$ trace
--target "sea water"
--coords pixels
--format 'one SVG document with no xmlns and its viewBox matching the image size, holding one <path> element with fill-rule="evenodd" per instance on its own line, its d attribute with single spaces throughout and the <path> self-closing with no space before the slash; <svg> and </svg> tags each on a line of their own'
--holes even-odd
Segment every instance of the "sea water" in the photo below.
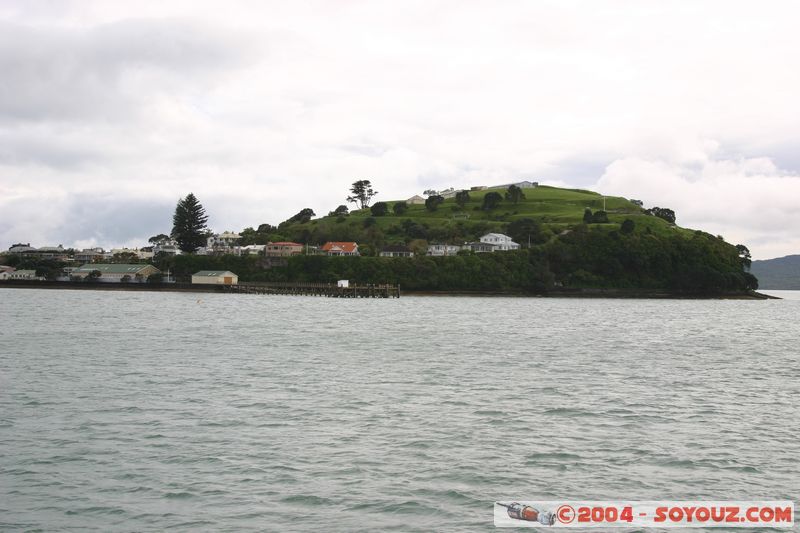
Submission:
<svg viewBox="0 0 800 533">
<path fill-rule="evenodd" d="M 660 300 L 434 297 L 364 300 L 280 296 L 3 289 L 0 293 L 0 530 L 159 531 L 165 529 L 231 531 L 483 531 L 492 527 L 493 503 L 500 500 L 594 499 L 599 500 L 795 500 L 800 492 L 800 356 L 800 301 Z"/>
</svg>

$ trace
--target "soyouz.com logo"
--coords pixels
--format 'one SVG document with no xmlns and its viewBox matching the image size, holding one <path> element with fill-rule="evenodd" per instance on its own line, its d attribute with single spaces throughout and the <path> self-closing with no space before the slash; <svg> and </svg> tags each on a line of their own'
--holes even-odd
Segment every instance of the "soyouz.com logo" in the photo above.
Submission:
<svg viewBox="0 0 800 533">
<path fill-rule="evenodd" d="M 644 527 L 673 528 L 704 527 L 791 528 L 794 524 L 794 501 L 625 501 L 603 502 L 579 501 L 520 501 L 508 500 L 496 502 L 494 506 L 494 523 L 496 527 L 526 527 L 583 528 L 602 527 L 639 528 Z"/>
</svg>

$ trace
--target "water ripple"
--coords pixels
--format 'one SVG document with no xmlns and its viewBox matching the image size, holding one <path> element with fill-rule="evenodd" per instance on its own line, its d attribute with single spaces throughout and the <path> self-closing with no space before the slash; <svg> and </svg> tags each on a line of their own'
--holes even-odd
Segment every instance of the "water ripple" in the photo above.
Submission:
<svg viewBox="0 0 800 533">
<path fill-rule="evenodd" d="M 800 432 L 796 424 L 800 387 L 800 358 L 798 351 L 800 301 L 636 301 L 500 298 L 405 298 L 388 302 L 208 295 L 200 307 L 191 295 L 147 293 L 120 294 L 84 291 L 0 290 L 0 309 L 6 326 L 0 332 L 0 530 L 160 531 L 165 530 L 483 531 L 491 527 L 492 504 L 497 498 L 692 499 L 793 499 L 800 493 Z"/>
</svg>

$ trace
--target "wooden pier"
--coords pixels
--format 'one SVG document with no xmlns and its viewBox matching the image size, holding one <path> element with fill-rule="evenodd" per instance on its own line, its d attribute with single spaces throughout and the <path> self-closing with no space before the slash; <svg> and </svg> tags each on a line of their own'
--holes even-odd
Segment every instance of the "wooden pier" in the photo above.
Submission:
<svg viewBox="0 0 800 533">
<path fill-rule="evenodd" d="M 400 298 L 400 285 L 382 284 L 351 284 L 345 288 L 336 284 L 314 283 L 268 282 L 249 282 L 232 285 L 224 285 L 225 292 L 253 294 L 298 295 L 343 298 Z"/>
</svg>

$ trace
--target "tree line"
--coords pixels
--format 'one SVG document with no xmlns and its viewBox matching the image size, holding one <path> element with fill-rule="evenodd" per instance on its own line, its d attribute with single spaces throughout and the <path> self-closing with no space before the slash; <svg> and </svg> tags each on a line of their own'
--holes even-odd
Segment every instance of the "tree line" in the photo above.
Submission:
<svg viewBox="0 0 800 533">
<path fill-rule="evenodd" d="M 339 279 L 357 280 L 361 283 L 397 283 L 407 290 L 461 290 L 512 291 L 538 293 L 558 288 L 592 288 L 657 289 L 681 292 L 710 294 L 758 289 L 757 279 L 745 270 L 749 253 L 743 245 L 737 248 L 712 235 L 697 230 L 690 238 L 680 235 L 661 235 L 645 232 L 626 234 L 620 231 L 608 231 L 581 225 L 572 231 L 517 251 L 477 254 L 469 253 L 445 257 L 418 256 L 411 258 L 300 256 L 290 257 L 287 266 L 263 269 L 257 256 L 204 256 L 183 255 L 166 258 L 159 268 L 170 268 L 178 278 L 188 279 L 192 272 L 203 269 L 231 270 L 237 273 L 242 281 L 334 282 Z M 536 228 L 525 228 L 524 224 L 517 230 L 534 232 Z"/>
</svg>

